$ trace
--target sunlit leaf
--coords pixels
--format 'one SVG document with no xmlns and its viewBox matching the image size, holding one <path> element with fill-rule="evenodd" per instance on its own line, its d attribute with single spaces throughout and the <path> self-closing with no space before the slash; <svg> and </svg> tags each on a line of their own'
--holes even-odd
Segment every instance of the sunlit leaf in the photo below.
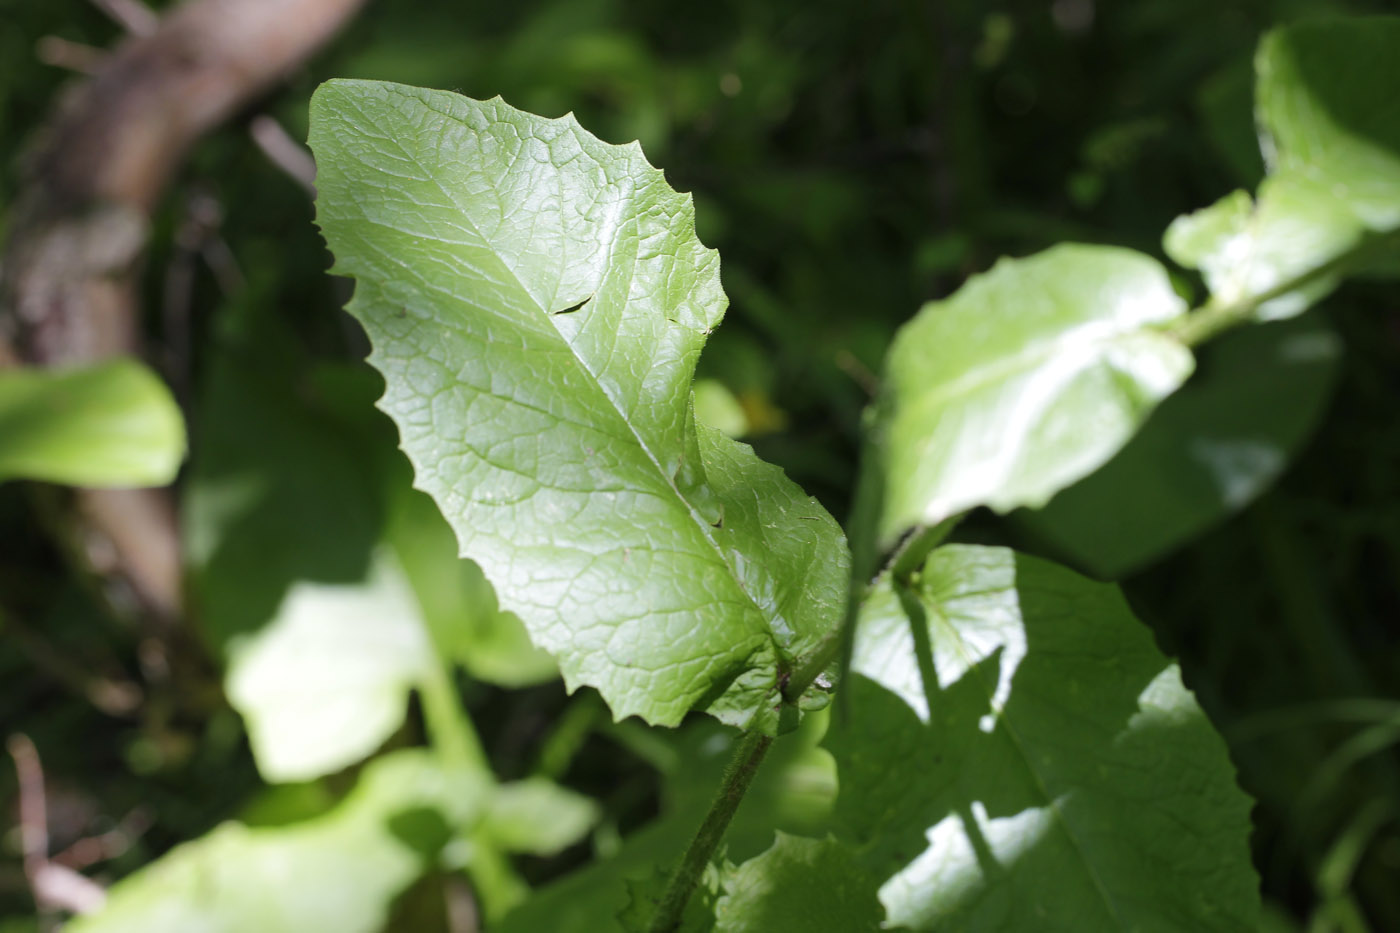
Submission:
<svg viewBox="0 0 1400 933">
<path fill-rule="evenodd" d="M 860 865 L 877 876 L 890 924 L 916 931 L 1241 931 L 1251 929 L 1259 901 L 1248 845 L 1250 801 L 1238 790 L 1224 743 L 1114 587 L 1092 583 L 1052 564 L 998 548 L 948 546 L 934 552 L 903 599 L 888 583 L 872 594 L 864 609 L 849 683 L 849 719 L 836 724 L 826 742 L 839 766 L 838 836 L 856 848 Z"/>
<path fill-rule="evenodd" d="M 1161 267 L 1150 258 L 1121 248 L 1059 245 L 1028 259 L 1000 261 L 991 271 L 970 280 L 950 298 L 926 306 L 898 335 L 887 359 L 884 393 L 876 411 L 874 461 L 885 491 L 878 538 L 886 548 L 912 525 L 932 525 L 980 504 L 1004 511 L 1023 505 L 1040 506 L 1059 490 L 1100 466 L 1124 444 L 1155 405 L 1184 381 L 1194 365 L 1188 349 L 1153 328 L 1185 311 Z"/>
<path fill-rule="evenodd" d="M 1400 23 L 1393 18 L 1359 18 L 1289 25 L 1270 33 L 1261 43 L 1256 59 L 1256 108 L 1268 174 L 1254 199 L 1240 190 L 1209 207 L 1178 219 L 1167 231 L 1164 246 L 1174 260 L 1202 271 L 1217 305 L 1259 303 L 1254 315 L 1265 320 L 1296 315 L 1334 289 L 1346 272 L 1395 270 L 1400 246 L 1400 108 Z"/>
<path fill-rule="evenodd" d="M 1183 388 L 1165 401 L 1121 452 L 1099 470 L 1060 493 L 1041 511 L 1016 513 L 1016 522 L 1060 557 L 1101 579 L 1114 579 L 1152 562 L 1255 499 L 1277 478 L 1320 419 L 1329 397 L 1342 350 L 1338 338 L 1321 322 L 1306 318 L 1231 332 L 1203 349 L 1200 369 Z"/>
<path fill-rule="evenodd" d="M 336 270 L 358 280 L 350 309 L 367 329 L 388 388 L 380 406 L 394 418 L 420 487 L 432 495 L 457 534 L 463 553 L 481 565 L 505 608 L 523 620 L 536 643 L 556 656 L 569 687 L 596 685 L 619 717 L 636 714 L 654 723 L 675 724 L 691 707 L 703 708 L 725 721 L 776 731 L 779 673 L 825 645 L 840 613 L 847 556 L 839 529 L 821 507 L 746 448 L 694 422 L 690 382 L 701 345 L 724 311 L 717 258 L 694 238 L 691 201 L 672 191 L 636 148 L 604 145 L 570 119 L 550 120 L 447 93 L 372 82 L 338 81 L 321 86 L 313 100 L 311 141 L 318 159 L 318 220 L 337 258 Z"/>
<path fill-rule="evenodd" d="M 377 761 L 366 769 L 354 791 L 334 811 L 302 823 L 260 829 L 228 822 L 199 840 L 181 846 L 110 888 L 107 905 L 97 913 L 75 919 L 65 928 L 76 933 L 224 933 L 303 933 L 312 929 L 371 933 L 383 929 L 393 898 L 434 863 L 453 826 L 474 820 L 481 793 L 477 779 L 443 772 L 428 753 L 406 750 Z"/>
<path fill-rule="evenodd" d="M 410 690 L 437 664 L 413 594 L 396 561 L 386 551 L 378 557 L 365 580 L 351 584 L 295 583 L 272 620 L 256 633 L 236 640 L 230 647 L 226 688 L 230 702 L 244 717 L 260 772 L 270 781 L 298 781 L 337 771 L 368 756 L 402 724 Z"/>
</svg>

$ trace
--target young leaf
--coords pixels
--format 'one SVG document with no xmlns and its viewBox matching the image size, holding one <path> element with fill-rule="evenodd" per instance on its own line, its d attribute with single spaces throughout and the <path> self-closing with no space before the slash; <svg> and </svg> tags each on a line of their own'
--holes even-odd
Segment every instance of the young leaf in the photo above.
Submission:
<svg viewBox="0 0 1400 933">
<path fill-rule="evenodd" d="M 1233 331 L 1202 349 L 1200 369 L 1187 384 L 1158 408 L 1124 449 L 1101 469 L 1061 492 L 1042 510 L 1015 513 L 1015 523 L 1052 548 L 1052 552 L 1099 579 L 1117 579 L 1157 559 L 1249 503 L 1269 487 L 1311 433 L 1329 402 L 1341 352 L 1340 339 L 1322 322 L 1310 317 Z"/>
<path fill-rule="evenodd" d="M 1226 747 L 1115 588 L 1090 582 L 1052 564 L 999 548 L 948 546 L 932 553 L 911 588 L 897 592 L 887 583 L 873 592 L 864 608 L 849 682 L 851 716 L 827 737 L 839 767 L 838 835 L 857 848 L 861 865 L 877 876 L 889 923 L 918 931 L 1072 930 L 1078 932 L 1137 930 L 1242 931 L 1252 929 L 1259 901 L 1248 846 L 1250 801 L 1237 789 Z"/>
<path fill-rule="evenodd" d="M 1155 405 L 1179 386 L 1193 368 L 1192 355 L 1182 344 L 1152 328 L 1179 316 L 1185 309 L 1160 266 L 1150 258 L 1121 248 L 1067 245 L 1022 260 L 1002 260 L 991 271 L 970 280 L 949 299 L 928 305 L 898 333 L 887 359 L 884 393 L 876 411 L 874 460 L 885 492 L 877 537 L 883 550 L 913 525 L 933 525 L 980 504 L 1004 511 L 1023 505 L 1037 506 L 1108 459 L 1124 444 Z"/>
<path fill-rule="evenodd" d="M 537 644 L 556 655 L 569 687 L 596 685 L 619 718 L 634 713 L 655 724 L 674 724 L 694 706 L 733 724 L 776 732 L 780 674 L 824 647 L 841 611 L 847 556 L 839 528 L 815 501 L 745 447 L 695 423 L 690 398 L 692 371 L 704 340 L 724 312 L 716 256 L 694 237 L 691 200 L 673 192 L 636 146 L 612 147 L 585 133 L 571 117 L 551 120 L 448 93 L 373 82 L 333 81 L 313 97 L 311 142 L 318 159 L 318 219 L 342 272 L 358 280 L 350 310 L 365 325 L 388 388 L 379 405 L 395 419 L 420 487 L 433 496 L 459 538 L 462 553 L 482 566 L 506 609 L 521 617 Z"/>
<path fill-rule="evenodd" d="M 477 815 L 479 788 L 467 776 L 444 773 L 428 753 L 404 750 L 368 765 L 354 791 L 335 809 L 310 821 L 286 826 L 253 828 L 227 822 L 199 840 L 181 846 L 111 888 L 106 906 L 96 913 L 75 919 L 65 928 L 76 933 L 245 933 L 302 933 L 307 930 L 374 931 L 383 929 L 393 899 L 433 863 L 452 826 L 467 823 Z"/>
<path fill-rule="evenodd" d="M 77 369 L 8 369 L 0 372 L 0 480 L 21 478 L 91 487 L 134 487 L 162 485 L 172 481 L 187 449 L 184 425 L 178 406 L 161 380 L 143 364 L 131 359 L 116 359 Z"/>
<path fill-rule="evenodd" d="M 1335 288 L 1344 272 L 1393 270 L 1400 244 L 1400 117 L 1396 102 L 1400 79 L 1400 22 L 1391 16 L 1302 23 L 1275 30 L 1262 41 L 1256 59 L 1256 106 L 1262 145 L 1269 171 L 1255 202 L 1244 192 L 1235 192 L 1205 210 L 1179 218 L 1168 230 L 1164 246 L 1176 261 L 1202 270 L 1217 305 L 1258 305 L 1253 314 L 1262 320 L 1296 315 Z"/>
</svg>

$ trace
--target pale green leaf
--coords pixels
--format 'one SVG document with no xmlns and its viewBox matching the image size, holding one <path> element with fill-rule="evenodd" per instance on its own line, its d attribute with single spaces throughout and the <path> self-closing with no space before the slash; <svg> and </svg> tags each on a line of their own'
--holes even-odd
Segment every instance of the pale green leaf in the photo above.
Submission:
<svg viewBox="0 0 1400 933">
<path fill-rule="evenodd" d="M 1163 246 L 1176 262 L 1202 271 L 1217 306 L 1258 305 L 1252 312 L 1261 320 L 1295 316 L 1335 288 L 1345 273 L 1392 270 L 1400 250 L 1400 60 L 1400 21 L 1388 17 L 1309 22 L 1279 28 L 1264 38 L 1256 57 L 1256 111 L 1268 171 L 1255 200 L 1238 191 L 1205 209 L 1177 219 L 1168 229 Z"/>
<path fill-rule="evenodd" d="M 1358 17 L 1293 24 L 1273 31 L 1262 41 L 1256 60 L 1256 103 L 1265 157 L 1272 173 L 1301 176 L 1326 186 L 1332 196 L 1343 203 L 1369 231 L 1389 231 L 1400 227 L 1400 74 L 1400 19 L 1393 17 Z"/>
<path fill-rule="evenodd" d="M 314 930 L 373 933 L 384 928 L 393 899 L 434 863 L 453 826 L 472 821 L 484 796 L 479 779 L 443 772 L 427 752 L 404 750 L 368 765 L 352 794 L 328 814 L 298 824 L 260 829 L 228 822 L 202 838 L 183 845 L 111 887 L 106 905 L 98 913 L 74 919 L 65 929 L 77 933 L 299 933 Z"/>
<path fill-rule="evenodd" d="M 877 882 L 857 863 L 851 849 L 832 839 L 816 840 L 778 833 L 771 849 L 722 875 L 724 892 L 715 905 L 716 933 L 808 933 L 815 930 L 830 930 L 845 933 L 872 933 L 881 929 L 884 911 L 877 897 Z"/>
<path fill-rule="evenodd" d="M 19 478 L 90 487 L 137 487 L 163 485 L 173 481 L 186 452 L 184 420 L 169 390 L 151 370 L 134 359 L 115 359 L 80 368 L 56 369 L 0 369 L 0 480 Z"/>
<path fill-rule="evenodd" d="M 231 704 L 243 715 L 260 773 L 269 781 L 300 781 L 337 771 L 370 755 L 402 724 L 410 690 L 437 664 L 412 592 L 396 560 L 387 552 L 380 552 L 364 582 L 341 584 L 295 583 L 270 623 L 255 633 L 238 639 L 229 647 L 226 689 Z"/>
<path fill-rule="evenodd" d="M 1273 482 L 1314 429 L 1328 402 L 1341 353 L 1340 341 L 1323 323 L 1308 317 L 1230 332 L 1201 350 L 1201 367 L 1188 383 L 1159 407 L 1125 448 L 1104 467 L 1060 493 L 1041 511 L 1016 513 L 1016 522 L 1063 559 L 1101 579 L 1117 579 L 1153 561 L 1254 500 Z"/>
<path fill-rule="evenodd" d="M 482 567 L 505 608 L 523 620 L 536 644 L 556 655 L 568 686 L 596 685 L 618 717 L 636 714 L 654 723 L 673 724 L 695 706 L 733 724 L 776 731 L 779 673 L 824 646 L 841 614 L 847 558 L 840 530 L 822 508 L 745 447 L 695 424 L 689 388 L 698 352 L 724 309 L 716 256 L 694 238 L 691 200 L 673 192 L 636 146 L 608 146 L 583 131 L 571 117 L 551 120 L 446 93 L 373 82 L 336 81 L 324 85 L 313 98 L 311 140 L 318 159 L 318 220 L 338 260 L 335 270 L 358 280 L 350 310 L 364 323 L 388 387 L 380 406 L 395 419 L 420 486 L 435 498 L 468 556 Z"/>
<path fill-rule="evenodd" d="M 558 666 L 550 655 L 534 646 L 519 619 L 510 613 L 499 611 L 494 591 L 475 563 L 458 557 L 455 536 L 429 497 L 408 487 L 406 478 L 391 505 L 388 535 L 414 588 L 424 621 L 442 658 L 458 662 L 476 679 L 506 687 L 523 687 L 545 682 L 558 677 Z"/>
<path fill-rule="evenodd" d="M 505 851 L 547 856 L 554 855 L 581 839 L 599 819 L 599 808 L 595 801 L 543 778 L 531 778 L 501 785 L 493 794 L 489 810 L 483 819 L 481 831 Z"/>
<path fill-rule="evenodd" d="M 878 537 L 885 548 L 913 525 L 932 525 L 980 504 L 1004 511 L 1023 505 L 1037 506 L 1111 457 L 1128 439 L 1148 413 L 1192 372 L 1192 355 L 1183 345 L 1153 328 L 1185 311 L 1161 267 L 1148 257 L 1121 248 L 1067 245 L 1021 260 L 1002 260 L 991 271 L 970 280 L 949 299 L 929 304 L 899 332 L 889 354 L 875 432 L 875 458 L 885 492 Z"/>
<path fill-rule="evenodd" d="M 1248 845 L 1250 801 L 1237 788 L 1226 747 L 1115 587 L 1090 582 L 1054 565 L 1000 548 L 949 545 L 933 553 L 903 598 L 886 582 L 864 605 L 848 683 L 850 716 L 826 738 L 839 766 L 838 836 L 857 848 L 860 863 L 878 878 L 889 923 L 918 931 L 1167 932 L 1252 931 L 1259 901 Z"/>
</svg>

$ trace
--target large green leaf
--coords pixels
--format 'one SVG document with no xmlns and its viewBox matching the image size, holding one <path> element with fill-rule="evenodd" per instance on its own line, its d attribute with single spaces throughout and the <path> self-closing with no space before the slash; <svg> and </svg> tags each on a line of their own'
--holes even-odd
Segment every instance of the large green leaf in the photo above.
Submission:
<svg viewBox="0 0 1400 933">
<path fill-rule="evenodd" d="M 358 280 L 350 310 L 364 323 L 388 387 L 380 406 L 394 418 L 420 487 L 432 495 L 458 536 L 462 552 L 482 566 L 505 608 L 522 618 L 536 643 L 556 655 L 569 686 L 597 685 L 618 717 L 636 714 L 654 723 L 673 724 L 697 706 L 727 722 L 774 731 L 781 673 L 825 646 L 841 612 L 847 557 L 839 529 L 821 507 L 745 447 L 695 423 L 690 398 L 692 370 L 707 333 L 718 324 L 724 307 L 716 256 L 694 238 L 691 200 L 673 192 L 636 146 L 612 147 L 585 133 L 571 117 L 550 120 L 452 94 L 371 82 L 335 81 L 322 86 L 313 99 L 311 140 L 318 159 L 318 220 L 337 258 L 336 270 Z"/>
<path fill-rule="evenodd" d="M 136 487 L 168 484 L 174 478 L 185 453 L 186 442 L 183 418 L 167 387 L 146 366 L 132 359 L 115 359 L 79 369 L 0 369 L 0 480 L 22 478 L 90 487 Z"/>
<path fill-rule="evenodd" d="M 1187 348 L 1153 328 L 1185 311 L 1161 267 L 1148 257 L 1121 248 L 1067 245 L 1021 260 L 1002 260 L 991 271 L 970 280 L 949 299 L 929 304 L 899 332 L 888 356 L 883 396 L 876 410 L 874 461 L 885 491 L 877 539 L 886 548 L 911 526 L 936 524 L 975 506 L 988 505 L 1000 511 L 1043 504 L 1056 492 L 1100 466 L 1125 443 L 1152 408 L 1184 380 L 1194 364 Z"/>
<path fill-rule="evenodd" d="M 1208 931 L 1251 931 L 1259 900 L 1248 847 L 1250 801 L 1238 790 L 1224 744 L 1114 587 L 1092 583 L 1062 568 L 1000 548 L 949 546 L 934 552 L 902 597 L 887 583 L 873 592 L 864 608 L 848 683 L 850 716 L 826 738 L 839 766 L 838 835 L 857 848 L 861 864 L 877 876 L 890 923 L 918 931 Z"/>
<path fill-rule="evenodd" d="M 1216 305 L 1259 304 L 1254 313 L 1263 320 L 1295 315 L 1334 289 L 1346 271 L 1394 270 L 1400 247 L 1400 109 L 1400 21 L 1387 17 L 1301 23 L 1275 30 L 1262 41 L 1256 59 L 1256 106 L 1262 145 L 1269 171 L 1254 201 L 1245 191 L 1234 192 L 1210 207 L 1178 219 L 1167 231 L 1165 247 L 1175 260 L 1202 270 Z"/>
<path fill-rule="evenodd" d="M 1043 510 L 1015 513 L 1016 522 L 1058 556 L 1101 579 L 1116 579 L 1155 560 L 1252 501 L 1273 482 L 1314 429 L 1328 402 L 1341 350 L 1339 339 L 1323 322 L 1307 317 L 1234 331 L 1202 349 L 1198 373 L 1153 413 L 1141 430 L 1106 466 L 1058 494 Z"/>
<path fill-rule="evenodd" d="M 444 772 L 426 752 L 404 750 L 370 765 L 349 797 L 326 815 L 290 826 L 255 828 L 228 822 L 201 839 L 181 846 L 111 888 L 106 905 L 99 912 L 75 919 L 67 928 L 75 933 L 244 933 L 304 933 L 315 929 L 371 933 L 383 929 L 393 899 L 434 863 L 453 826 L 468 824 L 478 816 L 480 779 Z"/>
</svg>

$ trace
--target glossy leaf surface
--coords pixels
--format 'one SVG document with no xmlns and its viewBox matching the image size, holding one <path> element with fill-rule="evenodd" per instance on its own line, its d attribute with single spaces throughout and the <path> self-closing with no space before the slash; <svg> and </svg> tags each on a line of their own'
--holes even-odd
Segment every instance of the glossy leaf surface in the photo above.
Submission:
<svg viewBox="0 0 1400 933">
<path fill-rule="evenodd" d="M 463 554 L 480 563 L 505 608 L 522 618 L 536 643 L 556 655 L 567 683 L 596 685 L 618 717 L 635 714 L 655 723 L 673 724 L 695 706 L 726 721 L 776 732 L 779 674 L 825 642 L 839 616 L 847 557 L 839 528 L 818 505 L 745 447 L 695 423 L 690 400 L 691 375 L 702 344 L 723 313 L 717 258 L 694 237 L 691 200 L 673 192 L 634 146 L 604 145 L 570 119 L 550 120 L 451 94 L 380 83 L 339 81 L 323 85 L 313 100 L 311 141 L 318 159 L 318 219 L 342 272 L 358 280 L 350 310 L 364 323 L 388 387 L 380 406 L 394 418 L 420 487 L 432 495 L 457 534 Z"/>
<path fill-rule="evenodd" d="M 889 925 L 917 931 L 1238 931 L 1251 929 L 1259 898 L 1248 846 L 1250 801 L 1238 790 L 1224 744 L 1115 588 L 1090 582 L 1062 568 L 1000 548 L 948 546 L 934 552 L 903 599 L 888 584 L 872 593 L 861 619 L 848 698 L 852 716 L 826 739 L 839 767 L 838 836 L 856 848 L 860 864 L 878 878 Z"/>
<path fill-rule="evenodd" d="M 1171 393 L 1192 370 L 1192 355 L 1182 344 L 1152 328 L 1185 311 L 1161 267 L 1148 257 L 1118 247 L 1059 246 L 1027 259 L 1000 261 L 991 271 L 970 280 L 949 299 L 927 305 L 897 336 L 887 359 L 884 394 L 877 410 L 875 458 L 884 490 L 878 539 L 887 548 L 912 525 L 932 525 L 980 504 L 1004 511 L 1023 505 L 1037 506 L 1114 455 L 1161 398 Z"/>
<path fill-rule="evenodd" d="M 0 372 L 0 480 L 22 478 L 89 487 L 134 487 L 163 485 L 173 480 L 186 451 L 184 422 L 178 407 L 164 383 L 147 367 L 133 359 L 117 359 L 77 369 L 6 369 Z"/>
</svg>

